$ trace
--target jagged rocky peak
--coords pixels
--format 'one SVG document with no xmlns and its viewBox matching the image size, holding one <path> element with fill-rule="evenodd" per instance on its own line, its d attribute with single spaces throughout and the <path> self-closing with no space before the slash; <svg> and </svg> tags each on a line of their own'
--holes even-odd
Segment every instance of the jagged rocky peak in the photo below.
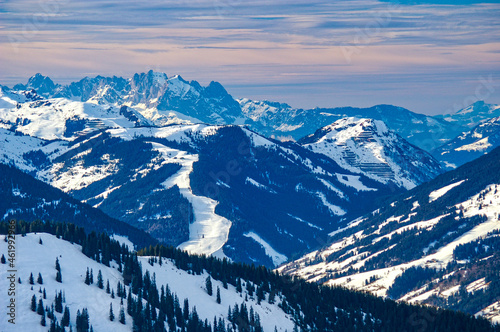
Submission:
<svg viewBox="0 0 500 332">
<path fill-rule="evenodd" d="M 38 94 L 47 96 L 52 94 L 59 85 L 55 84 L 50 78 L 39 73 L 37 73 L 28 79 L 27 85 L 22 84 L 18 84 L 13 87 L 13 90 L 35 90 Z"/>
<path fill-rule="evenodd" d="M 37 73 L 28 80 L 27 86 L 31 88 L 43 90 L 52 91 L 55 87 L 56 86 L 52 80 L 47 76 L 45 76 L 39 73 Z"/>
<path fill-rule="evenodd" d="M 151 70 L 146 73 L 134 74 L 130 82 L 130 88 L 131 92 L 128 96 L 127 101 L 133 103 L 131 104 L 143 103 L 149 106 L 156 106 L 159 98 L 164 94 L 167 89 L 168 83 L 167 85 L 168 78 L 165 73 L 157 72 Z"/>
<path fill-rule="evenodd" d="M 205 90 L 206 95 L 209 97 L 217 98 L 218 97 L 223 97 L 229 94 L 227 92 L 225 89 L 219 82 L 211 81 L 210 83 Z"/>
</svg>

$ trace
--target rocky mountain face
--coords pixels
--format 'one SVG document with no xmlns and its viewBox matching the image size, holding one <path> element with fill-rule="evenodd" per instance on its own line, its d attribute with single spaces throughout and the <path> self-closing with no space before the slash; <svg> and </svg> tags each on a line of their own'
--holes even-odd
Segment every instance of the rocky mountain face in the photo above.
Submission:
<svg viewBox="0 0 500 332">
<path fill-rule="evenodd" d="M 295 109 L 288 105 L 264 101 L 254 101 L 246 99 L 240 99 L 240 104 L 246 116 L 253 121 L 256 130 L 266 135 L 272 135 L 285 137 L 290 136 L 296 140 L 313 133 L 319 128 L 329 125 L 338 120 L 349 117 L 360 118 L 368 118 L 384 122 L 388 127 L 413 144 L 427 151 L 439 146 L 448 140 L 453 138 L 465 129 L 462 127 L 444 120 L 421 114 L 414 113 L 404 108 L 390 105 L 379 105 L 368 108 L 343 107 L 335 108 Z"/>
<path fill-rule="evenodd" d="M 488 104 L 483 101 L 478 101 L 452 114 L 438 115 L 434 118 L 442 119 L 450 123 L 453 123 L 461 127 L 471 129 L 484 122 L 487 120 L 500 116 L 500 106 L 493 104 Z"/>
<path fill-rule="evenodd" d="M 442 175 L 409 191 L 389 200 L 371 213 L 350 222 L 347 227 L 330 233 L 330 244 L 280 268 L 279 272 L 305 278 L 310 281 L 353 288 L 412 303 L 425 303 L 485 316 L 495 321 L 500 321 L 500 288 L 498 282 L 500 247 L 500 148 L 496 148 L 480 158 Z"/>
<path fill-rule="evenodd" d="M 394 182 L 400 187 L 411 189 L 419 184 L 430 180 L 440 174 L 441 170 L 440 164 L 426 152 L 412 145 L 387 127 L 382 121 L 369 119 L 344 118 L 322 128 L 298 141 L 302 145 L 310 150 L 327 156 L 343 167 L 357 173 L 361 173 L 379 182 L 385 183 Z"/>
</svg>

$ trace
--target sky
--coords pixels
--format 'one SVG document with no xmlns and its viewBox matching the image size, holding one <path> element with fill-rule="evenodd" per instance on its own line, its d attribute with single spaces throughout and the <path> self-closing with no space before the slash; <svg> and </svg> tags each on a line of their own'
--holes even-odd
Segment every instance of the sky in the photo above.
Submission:
<svg viewBox="0 0 500 332">
<path fill-rule="evenodd" d="M 500 2 L 435 0 L 395 1 L 352 0 L 342 1 L 296 0 L 277 1 L 263 0 L 147 0 L 0 0 L 0 84 L 12 87 L 15 83 L 25 83 L 30 76 L 39 73 L 49 76 L 57 83 L 66 84 L 84 77 L 97 75 L 130 77 L 137 72 L 145 72 L 151 69 L 172 75 L 179 74 L 186 80 L 195 80 L 204 85 L 217 80 L 236 98 L 279 101 L 301 108 L 350 106 L 366 107 L 378 104 L 398 105 L 419 113 L 432 114 L 452 113 L 478 100 L 500 104 Z"/>
</svg>

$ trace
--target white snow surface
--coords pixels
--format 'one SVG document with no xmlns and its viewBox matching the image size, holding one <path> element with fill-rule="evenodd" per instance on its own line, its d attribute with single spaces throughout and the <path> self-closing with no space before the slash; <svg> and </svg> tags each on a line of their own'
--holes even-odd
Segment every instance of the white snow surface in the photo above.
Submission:
<svg viewBox="0 0 500 332">
<path fill-rule="evenodd" d="M 269 256 L 272 260 L 275 266 L 278 266 L 285 262 L 288 258 L 285 255 L 281 254 L 274 249 L 269 243 L 262 239 L 259 235 L 254 232 L 248 232 L 243 235 L 250 238 L 251 238 L 261 245 L 263 247 L 265 251 L 267 256 Z"/>
<path fill-rule="evenodd" d="M 62 305 L 67 305 L 70 311 L 71 323 L 75 332 L 77 310 L 88 309 L 90 321 L 94 331 L 114 331 L 119 332 L 132 331 L 132 318 L 126 312 L 126 324 L 122 325 L 117 319 L 120 309 L 120 300 L 117 296 L 113 299 L 103 289 L 99 289 L 96 284 L 86 285 L 84 281 L 87 267 L 93 269 L 94 279 L 100 269 L 105 283 L 109 280 L 110 286 L 116 290 L 117 281 L 124 282 L 121 275 L 114 267 L 107 267 L 85 256 L 81 251 L 81 247 L 45 233 L 29 233 L 24 237 L 16 236 L 16 259 L 15 264 L 16 274 L 16 325 L 7 322 L 8 315 L 2 314 L 0 318 L 1 332 L 16 332 L 20 331 L 47 332 L 51 320 L 47 318 L 47 327 L 40 326 L 40 316 L 30 310 L 31 299 L 34 294 L 38 301 L 42 296 L 38 288 L 46 289 L 47 299 L 43 300 L 44 305 L 51 305 L 56 291 L 63 291 L 67 302 Z M 215 316 L 227 320 L 227 307 L 245 302 L 247 306 L 259 314 L 264 331 L 273 331 L 275 327 L 281 332 L 293 330 L 293 318 L 284 313 L 276 304 L 270 304 L 264 299 L 259 306 L 255 297 L 249 297 L 246 303 L 243 295 L 237 293 L 234 286 L 228 284 L 228 289 L 223 289 L 222 282 L 212 279 L 213 289 L 220 288 L 221 304 L 216 303 L 215 295 L 209 296 L 205 289 L 206 272 L 201 275 L 193 275 L 176 268 L 173 262 L 164 258 L 162 266 L 158 264 L 150 265 L 147 261 L 149 257 L 139 257 L 144 273 L 148 270 L 151 276 L 155 275 L 158 288 L 167 284 L 173 293 L 177 294 L 182 304 L 187 297 L 191 309 L 195 306 L 200 319 L 212 322 Z M 9 287 L 8 272 L 4 265 L 0 267 L 0 289 L 7 291 Z M 55 281 L 55 265 L 56 256 L 60 261 L 62 275 L 62 284 Z M 0 305 L 5 309 L 10 298 L 6 294 L 0 297 Z M 108 315 L 111 302 L 116 319 L 111 323 Z M 7 246 L 2 237 L 0 244 L 0 252 L 7 253 Z M 34 274 L 35 283 L 32 291 L 28 281 L 30 273 Z M 43 277 L 43 285 L 36 284 L 36 279 L 39 272 Z M 62 314 L 55 312 L 57 319 L 61 322 Z M 17 281 L 18 277 L 22 280 L 21 285 Z M 242 287 L 245 289 L 245 280 Z M 43 244 L 39 244 L 40 238 Z"/>
<path fill-rule="evenodd" d="M 0 108 L 0 118 L 4 121 L 15 124 L 19 118 L 23 120 L 23 124 L 18 125 L 16 129 L 24 134 L 43 139 L 50 140 L 60 139 L 69 141 L 80 134 L 75 134 L 70 137 L 65 137 L 66 125 L 66 121 L 74 118 L 83 119 L 88 121 L 82 133 L 86 133 L 97 129 L 106 128 L 129 128 L 136 125 L 119 113 L 119 107 L 108 105 L 100 105 L 89 102 L 82 102 L 61 98 L 52 98 L 52 99 L 30 102 L 20 104 L 20 108 Z M 144 117 L 141 121 L 148 122 Z"/>
<path fill-rule="evenodd" d="M 130 251 L 134 251 L 135 246 L 134 246 L 133 242 L 128 239 L 128 237 L 120 235 L 114 234 L 109 237 L 112 239 L 119 242 L 121 245 L 125 245 L 129 250 Z"/>
<path fill-rule="evenodd" d="M 250 184 L 260 189 L 262 189 L 270 192 L 276 194 L 276 191 L 268 187 L 249 177 L 247 177 L 245 181 L 246 184 Z"/>
<path fill-rule="evenodd" d="M 187 152 L 169 148 L 156 142 L 155 148 L 161 152 L 166 158 L 172 158 L 174 155 L 175 161 L 181 165 L 181 169 L 175 174 L 164 181 L 162 185 L 167 189 L 176 185 L 180 188 L 180 193 L 192 204 L 194 212 L 194 222 L 189 225 L 189 240 L 179 245 L 179 248 L 187 251 L 191 253 L 210 255 L 220 250 L 227 241 L 231 224 L 229 220 L 216 214 L 215 211 L 218 202 L 208 197 L 194 195 L 191 189 L 189 176 L 192 171 L 193 163 L 198 161 L 198 155 L 187 154 Z"/>
<path fill-rule="evenodd" d="M 400 153 L 393 146 L 404 144 L 404 141 L 388 128 L 382 121 L 370 119 L 359 119 L 351 117 L 338 120 L 322 129 L 327 132 L 316 141 L 303 145 L 315 152 L 328 156 L 343 168 L 355 173 L 361 173 L 381 183 L 387 183 L 392 180 L 404 188 L 411 189 L 418 184 L 412 177 L 411 173 L 404 169 L 390 157 L 389 153 Z M 400 159 L 408 159 L 407 163 L 411 162 L 411 156 L 399 155 Z M 417 150 L 406 143 L 407 148 L 411 151 Z"/>
<path fill-rule="evenodd" d="M 469 151 L 467 152 L 474 151 L 482 151 L 486 150 L 492 146 L 492 144 L 488 142 L 489 137 L 487 137 L 473 143 L 465 145 L 459 147 L 454 149 L 456 151 Z"/>
<path fill-rule="evenodd" d="M 360 176 L 342 174 L 336 173 L 336 174 L 338 181 L 346 185 L 354 188 L 359 191 L 376 191 L 377 189 L 367 187 L 367 186 L 363 184 L 360 180 Z"/>
<path fill-rule="evenodd" d="M 449 191 L 454 188 L 462 184 L 465 180 L 462 180 L 446 186 L 437 190 L 433 191 L 429 194 L 429 202 L 432 202 L 436 200 L 444 195 Z"/>
<path fill-rule="evenodd" d="M 453 258 L 453 251 L 458 245 L 468 243 L 484 237 L 490 232 L 500 229 L 498 218 L 500 214 L 500 185 L 492 184 L 476 195 L 455 206 L 456 210 L 463 209 L 465 218 L 482 214 L 486 216 L 487 220 L 441 247 L 434 254 L 423 253 L 422 257 L 410 262 L 385 268 L 349 275 L 335 279 L 331 279 L 326 283 L 370 292 L 378 296 L 386 296 L 387 289 L 392 285 L 395 279 L 410 267 L 417 266 L 444 269 Z M 360 239 L 366 236 L 361 231 L 351 236 L 345 237 L 322 250 L 313 252 L 296 261 L 281 266 L 278 271 L 303 277 L 312 282 L 316 281 L 330 273 L 347 271 L 347 267 L 360 268 L 366 260 L 390 248 L 386 248 L 368 257 L 358 254 L 356 249 L 351 250 L 354 256 L 340 257 L 337 261 L 327 262 L 326 257 L 354 243 L 355 239 Z M 399 233 L 410 228 L 416 227 L 420 229 L 432 229 L 445 215 L 426 221 L 422 221 L 401 227 L 390 234 Z M 406 301 L 419 303 L 437 292 L 433 291 L 424 292 L 425 284 L 421 291 L 416 291 L 402 298 Z M 500 306 L 497 304 L 483 310 L 483 314 L 493 321 L 500 321 Z M 365 220 L 357 219 L 345 228 L 331 233 L 331 235 L 337 234 L 354 225 L 358 225 Z M 484 287 L 484 283 L 477 281 L 468 285 L 468 289 L 472 290 Z M 439 296 L 450 296 L 455 290 L 450 288 L 449 290 L 441 289 Z M 326 259 L 316 264 L 310 265 L 306 262 L 320 256 Z M 400 217 L 390 218 L 400 223 L 411 220 L 411 214 L 408 219 L 401 222 Z M 369 284 L 364 283 L 372 277 L 376 277 L 376 281 Z M 389 234 L 373 239 L 374 243 Z M 458 186 L 462 182 L 457 182 L 452 185 Z M 386 223 L 382 223 L 379 228 L 383 227 Z"/>
</svg>

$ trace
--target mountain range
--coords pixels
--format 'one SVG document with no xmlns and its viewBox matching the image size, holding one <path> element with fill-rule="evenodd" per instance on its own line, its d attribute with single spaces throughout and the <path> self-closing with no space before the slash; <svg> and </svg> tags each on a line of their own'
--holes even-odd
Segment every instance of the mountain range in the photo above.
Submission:
<svg viewBox="0 0 500 332">
<path fill-rule="evenodd" d="M 499 186 L 499 131 L 500 107 L 479 102 L 451 115 L 429 116 L 386 104 L 367 108 L 295 109 L 284 103 L 233 98 L 220 83 L 212 82 L 204 88 L 198 82 L 151 71 L 128 78 L 96 76 L 66 85 L 55 84 L 50 78 L 38 74 L 12 88 L 0 85 L 0 190 L 3 199 L 0 210 L 3 222 L 15 219 L 30 222 L 70 221 L 90 231 L 105 232 L 138 248 L 161 243 L 198 254 L 241 263 L 262 265 L 309 282 L 358 289 L 395 300 L 454 309 L 496 321 L 500 320 L 500 297 L 498 279 Z M 279 323 L 291 327 L 299 321 L 306 330 L 315 326 L 300 320 L 307 313 L 272 305 L 263 310 L 283 316 Z M 384 322 L 366 318 L 368 326 Z M 217 313 L 218 317 L 229 320 L 232 314 Z M 202 277 L 193 279 L 195 289 L 202 281 Z M 58 242 L 49 236 L 44 238 L 51 243 Z M 142 254 L 152 255 L 151 246 Z M 195 274 L 192 265 L 187 274 Z"/>
<path fill-rule="evenodd" d="M 160 241 L 200 254 L 210 254 L 245 262 L 274 266 L 318 246 L 330 231 L 344 226 L 347 221 L 375 208 L 378 198 L 411 188 L 434 177 L 442 171 L 438 162 L 426 152 L 408 143 L 401 137 L 377 121 L 350 119 L 352 125 L 340 126 L 335 130 L 357 144 L 350 150 L 351 164 L 317 149 L 321 143 L 310 144 L 308 140 L 329 141 L 331 137 L 320 137 L 327 129 L 319 130 L 315 135 L 298 142 L 283 142 L 262 136 L 245 126 L 194 124 L 185 123 L 160 125 L 159 120 L 132 106 L 101 103 L 90 97 L 88 79 L 80 84 L 61 87 L 38 75 L 29 80 L 28 88 L 38 85 L 43 94 L 67 95 L 63 97 L 47 98 L 32 90 L 2 90 L 0 116 L 4 128 L 0 130 L 3 163 L 12 165 L 121 221 L 144 230 Z M 128 98 L 138 94 L 157 98 L 162 81 L 171 89 L 177 83 L 188 84 L 177 76 L 171 79 L 152 73 L 135 75 L 130 84 Z M 98 78 L 107 84 L 124 82 L 116 78 L 106 80 Z M 75 101 L 75 96 L 84 96 L 92 101 Z M 154 85 L 140 85 L 144 80 Z M 166 94 L 172 98 L 174 91 Z"/>
<path fill-rule="evenodd" d="M 204 88 L 196 81 L 187 81 L 178 75 L 168 78 L 166 74 L 150 71 L 146 73 L 136 74 L 129 79 L 114 76 L 110 77 L 99 76 L 92 78 L 87 77 L 65 86 L 56 84 L 48 77 L 38 74 L 30 78 L 27 83 L 14 86 L 12 90 L 36 90 L 38 94 L 46 98 L 63 98 L 106 105 L 110 104 L 131 106 L 159 126 L 174 123 L 196 123 L 201 122 L 222 125 L 234 124 L 238 125 L 245 124 L 257 132 L 267 137 L 296 140 L 313 133 L 319 128 L 329 125 L 335 121 L 346 117 L 367 118 L 383 121 L 388 127 L 413 144 L 427 151 L 431 151 L 487 120 L 500 116 L 500 107 L 479 101 L 453 114 L 431 116 L 415 113 L 403 108 L 390 105 L 378 105 L 367 108 L 342 107 L 331 108 L 297 109 L 283 103 L 268 101 L 255 101 L 244 98 L 236 99 L 229 94 L 220 83 L 212 82 Z M 4 86 L 3 90 L 9 89 Z"/>
</svg>

